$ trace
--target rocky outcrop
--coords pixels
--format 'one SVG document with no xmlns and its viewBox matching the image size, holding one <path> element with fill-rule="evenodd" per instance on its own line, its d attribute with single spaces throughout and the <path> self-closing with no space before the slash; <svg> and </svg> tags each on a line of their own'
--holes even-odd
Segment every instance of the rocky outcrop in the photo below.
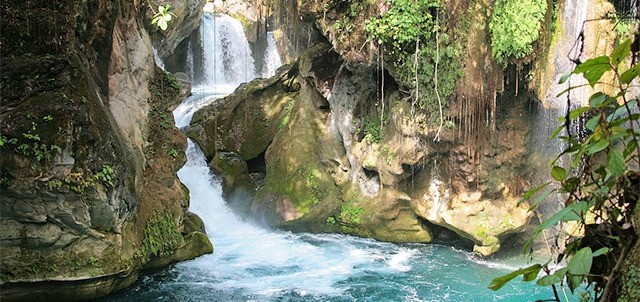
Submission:
<svg viewBox="0 0 640 302">
<path fill-rule="evenodd" d="M 615 7 L 607 1 L 583 0 L 579 1 L 573 0 L 564 2 L 559 5 L 556 19 L 547 21 L 556 23 L 547 25 L 548 30 L 541 44 L 540 59 L 536 60 L 532 73 L 533 77 L 530 85 L 546 108 L 562 108 L 566 104 L 567 94 L 560 94 L 571 86 L 576 88 L 571 91 L 571 101 L 575 106 L 584 105 L 595 91 L 610 91 L 611 87 L 600 85 L 594 90 L 581 75 L 574 75 L 563 84 L 559 84 L 561 77 L 566 74 L 570 74 L 576 66 L 575 61 L 582 61 L 611 53 L 617 37 L 617 32 L 611 29 L 616 27 L 614 20 L 609 17 L 615 15 Z"/>
<path fill-rule="evenodd" d="M 204 6 L 208 2 L 204 0 L 173 1 L 163 0 L 153 0 L 142 4 L 146 9 L 146 20 L 152 20 L 155 13 L 158 13 L 158 5 L 170 6 L 170 12 L 173 17 L 169 24 L 168 28 L 164 31 L 153 25 L 148 26 L 154 46 L 157 50 L 157 54 L 164 62 L 171 71 L 185 71 L 177 69 L 178 64 L 186 54 L 188 42 L 191 36 L 198 31 Z"/>
<path fill-rule="evenodd" d="M 297 63 L 298 69 L 289 67 L 276 78 L 254 81 L 242 87 L 235 93 L 197 112 L 187 133 L 201 145 L 216 171 L 223 173 L 227 193 L 231 196 L 241 187 L 244 195 L 254 196 L 249 210 L 257 219 L 267 224 L 297 231 L 340 232 L 395 242 L 430 242 L 443 226 L 476 245 L 476 252 L 488 255 L 499 249 L 501 237 L 520 231 L 529 219 L 528 208 L 515 206 L 526 183 L 523 178 L 526 139 L 525 102 L 520 102 L 502 115 L 497 134 L 486 141 L 484 147 L 468 145 L 458 139 L 457 129 L 444 129 L 439 142 L 433 142 L 434 131 L 425 126 L 426 117 L 418 113 L 412 115 L 411 100 L 399 90 L 392 77 L 385 74 L 384 93 L 379 90 L 382 78 L 379 70 L 371 66 L 346 63 L 327 44 L 320 44 L 305 51 Z M 300 84 L 282 88 L 288 81 Z M 279 98 L 273 91 L 282 91 Z M 269 119 L 266 112 L 275 112 Z"/>
<path fill-rule="evenodd" d="M 98 297 L 132 284 L 142 269 L 194 257 L 212 251 L 212 247 L 194 219 L 186 213 L 188 198 L 175 173 L 184 162 L 185 137 L 173 126 L 170 109 L 188 91 L 173 78 L 154 66 L 150 39 L 141 22 L 141 2 L 98 0 L 73 4 L 36 1 L 27 4 L 17 1 L 3 3 L 1 9 L 7 25 L 2 27 L 2 98 L 0 116 L 2 122 L 0 151 L 2 160 L 0 203 L 0 255 L 1 301 L 84 300 Z M 170 237 L 155 238 L 153 229 L 159 229 Z"/>
</svg>

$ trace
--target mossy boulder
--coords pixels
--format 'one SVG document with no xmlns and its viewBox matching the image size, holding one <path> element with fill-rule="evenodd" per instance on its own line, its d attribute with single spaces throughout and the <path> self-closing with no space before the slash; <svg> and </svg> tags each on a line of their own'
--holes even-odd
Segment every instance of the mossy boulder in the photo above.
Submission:
<svg viewBox="0 0 640 302">
<path fill-rule="evenodd" d="M 195 140 L 201 147 L 208 158 L 212 158 L 219 151 L 234 152 L 246 161 L 256 158 L 265 151 L 281 127 L 281 121 L 286 118 L 286 107 L 298 94 L 299 85 L 295 76 L 297 72 L 297 65 L 293 64 L 281 68 L 276 76 L 268 79 L 257 79 L 242 85 L 232 94 L 217 101 L 196 112 L 187 131 L 187 135 Z"/>
<path fill-rule="evenodd" d="M 152 257 L 146 265 L 146 267 L 151 269 L 164 267 L 173 263 L 193 259 L 202 255 L 213 253 L 214 248 L 206 234 L 196 231 L 194 231 L 184 236 L 183 244 L 171 252 L 171 253 L 155 257 Z"/>
<path fill-rule="evenodd" d="M 333 179 L 324 166 L 324 162 L 331 161 L 331 153 L 321 153 L 317 150 L 326 150 L 329 145 L 326 133 L 322 133 L 318 124 L 324 124 L 324 113 L 314 106 L 314 99 L 322 98 L 316 90 L 306 80 L 301 82 L 302 86 L 300 96 L 295 102 L 286 125 L 276 136 L 266 152 L 266 174 L 264 185 L 258 192 L 252 206 L 252 211 L 269 225 L 280 225 L 284 222 L 299 219 L 308 214 L 316 213 L 316 223 L 324 223 L 327 217 L 325 213 L 333 211 L 339 204 L 339 191 Z M 333 150 L 333 155 L 339 155 L 340 150 Z"/>
<path fill-rule="evenodd" d="M 248 188 L 249 172 L 247 162 L 238 155 L 232 152 L 224 152 L 217 152 L 209 164 L 211 168 L 216 174 L 221 176 L 225 193 L 229 193 L 228 191 L 237 188 Z"/>
<path fill-rule="evenodd" d="M 200 232 L 205 233 L 205 227 L 204 223 L 201 218 L 197 215 L 193 213 L 189 212 L 187 212 L 184 219 L 182 234 L 188 234 L 194 232 Z"/>
</svg>

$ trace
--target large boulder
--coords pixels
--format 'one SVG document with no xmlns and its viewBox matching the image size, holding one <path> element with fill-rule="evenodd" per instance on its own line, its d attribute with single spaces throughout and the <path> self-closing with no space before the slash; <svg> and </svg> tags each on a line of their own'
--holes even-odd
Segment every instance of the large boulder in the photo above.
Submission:
<svg viewBox="0 0 640 302">
<path fill-rule="evenodd" d="M 281 68 L 276 76 L 269 79 L 258 79 L 246 84 L 241 85 L 233 94 L 218 100 L 212 104 L 196 112 L 193 117 L 191 125 L 187 131 L 188 136 L 193 138 L 200 146 L 209 160 L 220 150 L 237 153 L 243 160 L 247 161 L 258 158 L 267 148 L 281 127 L 285 126 L 294 100 L 298 95 L 299 85 L 295 76 L 298 68 L 296 63 Z"/>
</svg>

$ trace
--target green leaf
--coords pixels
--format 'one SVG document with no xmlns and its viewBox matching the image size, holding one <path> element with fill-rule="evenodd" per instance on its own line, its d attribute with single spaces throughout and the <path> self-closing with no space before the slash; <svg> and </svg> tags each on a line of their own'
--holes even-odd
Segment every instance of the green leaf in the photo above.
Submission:
<svg viewBox="0 0 640 302">
<path fill-rule="evenodd" d="M 555 225 L 561 221 L 565 221 L 579 220 L 578 213 L 585 213 L 588 208 L 588 203 L 584 201 L 580 201 L 571 204 L 559 211 L 543 222 L 534 230 L 534 234 L 538 234 L 543 230 L 551 227 Z"/>
<path fill-rule="evenodd" d="M 602 115 L 603 114 L 598 114 L 587 121 L 586 125 L 585 123 L 586 128 L 590 130 L 590 131 L 594 131 Z"/>
<path fill-rule="evenodd" d="M 594 258 L 608 253 L 610 249 L 608 247 L 604 247 L 597 250 L 598 251 L 593 252 L 592 257 Z"/>
<path fill-rule="evenodd" d="M 626 164 L 623 156 L 619 151 L 615 149 L 611 149 L 607 157 L 607 169 L 612 175 L 616 177 L 620 175 L 624 172 L 626 168 Z"/>
<path fill-rule="evenodd" d="M 635 140 L 631 140 L 628 145 L 627 145 L 623 151 L 624 156 L 625 158 L 628 157 L 636 152 L 636 150 L 638 147 L 637 141 Z"/>
<path fill-rule="evenodd" d="M 547 286 L 562 282 L 564 279 L 564 277 L 568 270 L 568 268 L 565 268 L 558 270 L 553 274 L 545 276 L 541 278 L 537 281 L 537 285 L 540 286 Z"/>
<path fill-rule="evenodd" d="M 560 219 L 564 222 L 573 221 L 579 221 L 583 220 L 589 209 L 592 203 L 584 201 L 579 201 L 571 204 L 566 207 L 570 210 Z"/>
<path fill-rule="evenodd" d="M 555 139 L 560 132 L 564 129 L 564 125 L 560 126 L 555 130 L 554 131 L 551 135 L 549 139 L 550 140 L 551 140 Z"/>
<path fill-rule="evenodd" d="M 529 211 L 534 211 L 542 201 L 543 201 L 552 193 L 557 191 L 555 190 L 550 190 L 552 191 L 548 191 L 538 196 L 530 206 Z"/>
<path fill-rule="evenodd" d="M 536 279 L 542 267 L 541 265 L 533 265 L 530 270 L 523 274 L 523 280 L 524 282 L 528 282 L 532 281 Z"/>
<path fill-rule="evenodd" d="M 525 275 L 529 276 L 533 273 L 537 274 L 541 268 L 541 264 L 536 264 L 531 266 L 517 270 L 506 275 L 493 279 L 491 283 L 488 287 L 490 289 L 496 291 L 498 290 L 511 280 L 520 275 Z M 532 279 L 527 281 L 534 280 Z"/>
<path fill-rule="evenodd" d="M 620 106 L 615 110 L 613 114 L 612 114 L 607 117 L 607 121 L 610 122 L 614 120 L 619 118 L 627 113 L 626 107 L 624 106 Z M 627 107 L 628 105 L 631 109 L 636 103 L 636 100 L 632 100 L 628 102 Z"/>
<path fill-rule="evenodd" d="M 551 183 L 548 182 L 529 190 L 524 193 L 518 204 L 519 205 L 524 201 L 529 199 L 530 198 L 539 191 L 544 188 Z"/>
<path fill-rule="evenodd" d="M 618 139 L 623 138 L 629 135 L 632 135 L 629 133 L 629 129 L 619 126 L 613 126 L 615 127 L 611 127 L 611 136 L 610 140 L 613 141 L 617 140 Z"/>
<path fill-rule="evenodd" d="M 586 151 L 588 155 L 592 155 L 605 149 L 609 146 L 610 142 L 606 139 L 603 139 L 598 141 L 594 144 L 590 145 L 589 146 L 586 150 Z"/>
<path fill-rule="evenodd" d="M 558 166 L 554 166 L 551 171 L 551 175 L 553 179 L 560 182 L 564 180 L 566 177 L 566 170 L 563 168 Z"/>
<path fill-rule="evenodd" d="M 636 64 L 636 65 L 632 67 L 626 71 L 622 73 L 620 77 L 620 81 L 624 84 L 629 84 L 634 78 L 638 77 L 639 74 L 640 76 L 640 64 Z"/>
<path fill-rule="evenodd" d="M 584 77 L 589 83 L 593 87 L 600 79 L 605 72 L 611 70 L 610 59 L 607 55 L 594 58 L 590 59 L 576 67 L 573 73 L 577 74 L 582 73 Z"/>
<path fill-rule="evenodd" d="M 563 84 L 570 78 L 571 74 L 570 73 L 568 74 L 563 74 L 560 79 L 558 83 L 559 84 Z"/>
<path fill-rule="evenodd" d="M 573 120 L 579 117 L 584 113 L 592 109 L 588 107 L 580 107 L 575 109 L 574 109 L 569 112 L 569 116 L 570 120 Z"/>
<path fill-rule="evenodd" d="M 607 95 L 601 92 L 597 92 L 590 97 L 589 102 L 590 106 L 592 107 L 596 107 L 601 104 L 607 99 Z"/>
<path fill-rule="evenodd" d="M 557 94 L 556 97 L 559 97 L 572 90 L 579 89 L 581 87 L 589 85 L 587 84 L 580 84 L 582 85 L 571 86 Z"/>
<path fill-rule="evenodd" d="M 631 49 L 631 39 L 627 39 L 627 40 L 617 46 L 614 50 L 611 56 L 611 59 L 612 65 L 616 66 L 630 53 Z"/>
<path fill-rule="evenodd" d="M 585 275 L 589 273 L 591 268 L 593 259 L 592 255 L 592 251 L 590 247 L 585 247 L 576 252 L 571 259 L 568 264 L 568 272 L 572 275 L 569 279 L 569 286 L 572 291 L 580 285 L 583 280 Z"/>
<path fill-rule="evenodd" d="M 563 189 L 567 192 L 573 192 L 576 188 L 579 185 L 580 181 L 577 177 L 571 177 L 569 178 L 563 182 Z"/>
</svg>

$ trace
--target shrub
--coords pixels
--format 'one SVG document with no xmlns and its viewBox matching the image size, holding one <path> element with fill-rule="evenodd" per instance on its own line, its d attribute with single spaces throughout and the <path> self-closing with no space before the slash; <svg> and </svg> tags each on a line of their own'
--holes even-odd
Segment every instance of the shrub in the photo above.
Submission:
<svg viewBox="0 0 640 302">
<path fill-rule="evenodd" d="M 495 4 L 492 16 L 489 25 L 491 40 L 492 53 L 497 62 L 505 65 L 509 59 L 520 59 L 532 53 L 532 43 L 538 39 L 541 26 L 547 7 L 547 0 L 497 0 Z"/>
</svg>

